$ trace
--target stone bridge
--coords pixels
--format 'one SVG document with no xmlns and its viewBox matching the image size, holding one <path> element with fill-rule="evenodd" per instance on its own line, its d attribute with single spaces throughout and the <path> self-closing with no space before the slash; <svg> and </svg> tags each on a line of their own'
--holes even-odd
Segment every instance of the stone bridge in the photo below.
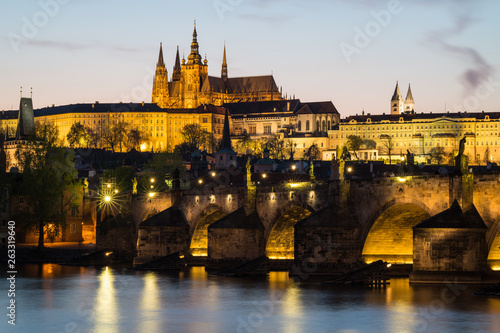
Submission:
<svg viewBox="0 0 500 333">
<path fill-rule="evenodd" d="M 189 248 L 194 255 L 207 256 L 208 246 L 208 226 L 241 208 L 245 208 L 246 214 L 257 213 L 263 227 L 263 235 L 266 255 L 271 258 L 290 259 L 294 257 L 294 224 L 328 207 L 336 211 L 348 211 L 355 221 L 356 227 L 355 245 L 358 249 L 359 259 L 367 262 L 382 259 L 397 263 L 411 263 L 413 259 L 413 227 L 422 221 L 449 208 L 455 200 L 466 210 L 474 204 L 488 228 L 486 236 L 490 260 L 500 260 L 500 206 L 498 195 L 500 188 L 500 175 L 493 174 L 459 176 L 417 176 L 382 178 L 367 180 L 336 180 L 325 182 L 282 183 L 275 186 L 265 185 L 235 186 L 203 186 L 189 190 L 166 193 L 153 200 L 140 202 L 134 210 L 137 224 L 173 206 L 185 217 L 185 231 L 174 231 L 185 233 L 184 237 L 162 239 L 164 232 L 159 229 L 151 230 L 141 224 L 139 228 L 139 254 L 157 256 L 168 254 L 176 249 Z M 174 239 L 181 240 L 181 245 L 165 250 L 165 244 Z M 332 224 L 337 217 L 332 215 Z M 168 227 L 170 222 L 166 221 L 164 226 Z"/>
</svg>

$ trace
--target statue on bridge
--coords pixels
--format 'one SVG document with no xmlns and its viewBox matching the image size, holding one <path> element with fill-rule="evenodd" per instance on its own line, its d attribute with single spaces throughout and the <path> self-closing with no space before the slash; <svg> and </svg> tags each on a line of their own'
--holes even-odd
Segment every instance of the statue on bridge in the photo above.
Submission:
<svg viewBox="0 0 500 333">
<path fill-rule="evenodd" d="M 464 175 L 469 173 L 468 166 L 469 158 L 465 153 L 466 137 L 464 136 L 460 141 L 458 154 L 455 159 L 455 170 L 461 174 Z"/>
<path fill-rule="evenodd" d="M 460 141 L 459 148 L 459 152 L 458 154 L 459 156 L 464 154 L 466 141 L 466 137 L 464 136 Z"/>
<path fill-rule="evenodd" d="M 247 184 L 251 184 L 251 166 L 250 157 L 248 157 L 246 165 L 246 170 Z"/>
<path fill-rule="evenodd" d="M 89 183 L 88 178 L 84 178 L 83 185 L 84 183 L 84 194 L 85 196 L 89 195 Z"/>
<path fill-rule="evenodd" d="M 134 178 L 132 182 L 133 188 L 133 195 L 136 195 L 137 193 L 137 187 L 138 183 L 137 178 Z"/>
</svg>

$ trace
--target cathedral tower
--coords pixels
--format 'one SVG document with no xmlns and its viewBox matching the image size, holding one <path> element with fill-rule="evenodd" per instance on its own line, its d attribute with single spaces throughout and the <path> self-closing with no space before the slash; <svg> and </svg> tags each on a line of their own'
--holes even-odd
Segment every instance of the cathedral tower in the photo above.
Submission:
<svg viewBox="0 0 500 333">
<path fill-rule="evenodd" d="M 415 103 L 412 94 L 410 84 L 409 86 L 406 99 L 404 104 L 405 112 L 406 113 L 414 113 L 415 111 Z"/>
<path fill-rule="evenodd" d="M 404 109 L 404 103 L 403 98 L 400 92 L 399 85 L 397 82 L 396 87 L 391 102 L 391 115 L 395 115 L 402 114 Z"/>
<path fill-rule="evenodd" d="M 202 63 L 202 58 L 199 52 L 199 45 L 197 41 L 197 37 L 196 22 L 195 22 L 193 34 L 193 39 L 191 45 L 191 52 L 188 58 L 187 64 L 183 64 L 181 68 L 181 87 L 182 95 L 181 106 L 185 108 L 195 108 L 201 104 L 199 98 L 202 84 L 208 76 L 208 63 L 206 59 Z"/>
<path fill-rule="evenodd" d="M 226 56 L 226 45 L 224 45 L 223 60 L 221 73 L 221 77 L 225 83 L 226 81 L 227 83 L 228 76 L 228 72 Z"/>
<path fill-rule="evenodd" d="M 169 97 L 168 84 L 168 74 L 165 66 L 162 48 L 162 44 L 160 43 L 159 59 L 156 66 L 156 70 L 155 75 L 153 80 L 153 84 L 152 103 L 156 103 L 163 108 L 167 107 L 168 97 Z"/>
</svg>

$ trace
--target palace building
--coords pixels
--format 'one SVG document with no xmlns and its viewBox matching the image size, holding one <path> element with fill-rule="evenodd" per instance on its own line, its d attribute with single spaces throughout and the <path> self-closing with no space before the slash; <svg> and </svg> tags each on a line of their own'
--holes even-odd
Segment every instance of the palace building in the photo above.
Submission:
<svg viewBox="0 0 500 333">
<path fill-rule="evenodd" d="M 403 102 L 398 85 L 391 101 L 391 114 L 374 115 L 366 114 L 350 116 L 341 120 L 339 128 L 329 132 L 330 142 L 330 147 L 332 151 L 347 145 L 349 136 L 357 136 L 364 140 L 375 141 L 378 152 L 377 158 L 381 156 L 386 159 L 390 153 L 392 160 L 397 160 L 403 157 L 408 151 L 415 155 L 415 160 L 419 162 L 429 162 L 433 148 L 441 147 L 447 159 L 459 150 L 459 141 L 466 136 L 465 154 L 469 156 L 471 163 L 482 164 L 500 161 L 500 133 L 499 129 L 500 119 L 500 113 L 494 112 L 423 113 L 416 113 L 414 108 L 415 104 L 411 91 L 409 88 L 407 99 Z M 371 160 L 370 156 L 364 156 L 364 151 L 360 159 Z"/>
<path fill-rule="evenodd" d="M 220 78 L 208 75 L 208 60 L 202 58 L 199 52 L 198 36 L 195 24 L 191 46 L 191 52 L 187 60 L 183 57 L 181 62 L 178 48 L 171 78 L 169 79 L 163 55 L 162 45 L 160 44 L 159 56 L 153 81 L 152 102 L 163 108 L 196 108 L 201 105 L 210 104 L 220 106 L 226 103 L 231 103 L 255 101 L 270 101 L 282 99 L 282 93 L 278 88 L 272 75 L 262 76 L 229 78 L 226 54 L 226 45 L 224 47 Z"/>
</svg>

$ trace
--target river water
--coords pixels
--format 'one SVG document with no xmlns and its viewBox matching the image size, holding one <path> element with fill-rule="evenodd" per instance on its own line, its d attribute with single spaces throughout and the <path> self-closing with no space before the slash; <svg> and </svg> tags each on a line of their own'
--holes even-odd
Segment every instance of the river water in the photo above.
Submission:
<svg viewBox="0 0 500 333">
<path fill-rule="evenodd" d="M 45 264 L 41 265 L 24 265 L 18 272 L 16 283 L 16 327 L 8 325 L 6 315 L 8 283 L 2 284 L 5 290 L 0 298 L 5 313 L 0 324 L 0 332 L 94 332 L 98 333 L 153 332 L 288 332 L 329 332 L 342 333 L 377 332 L 500 332 L 500 298 L 477 297 L 472 294 L 481 287 L 472 285 L 466 286 L 453 283 L 433 286 L 413 286 L 404 278 L 392 279 L 389 287 L 376 289 L 363 287 L 325 286 L 309 279 L 299 282 L 289 279 L 287 273 L 273 271 L 268 278 L 250 279 L 209 276 L 202 267 L 195 267 L 179 273 L 134 272 L 118 268 L 89 268 Z"/>
</svg>

